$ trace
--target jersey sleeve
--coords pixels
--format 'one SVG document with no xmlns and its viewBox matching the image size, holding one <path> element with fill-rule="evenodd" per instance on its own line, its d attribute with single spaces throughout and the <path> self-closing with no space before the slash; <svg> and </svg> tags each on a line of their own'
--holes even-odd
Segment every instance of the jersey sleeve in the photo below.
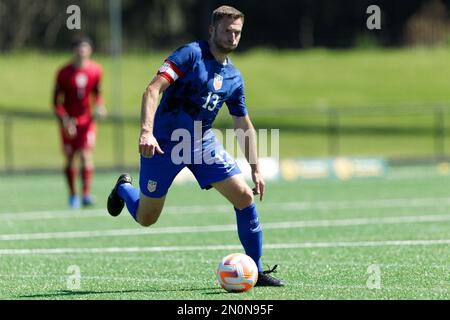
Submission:
<svg viewBox="0 0 450 320">
<path fill-rule="evenodd" d="M 229 112 L 231 115 L 240 117 L 248 115 L 247 114 L 247 109 L 245 100 L 244 87 L 244 83 L 241 77 L 239 84 L 230 97 L 226 102 Z"/>
<path fill-rule="evenodd" d="M 192 67 L 195 60 L 195 53 L 191 45 L 186 45 L 175 50 L 164 62 L 160 69 L 159 69 L 157 74 L 167 79 L 171 83 L 172 83 L 185 74 Z"/>
</svg>

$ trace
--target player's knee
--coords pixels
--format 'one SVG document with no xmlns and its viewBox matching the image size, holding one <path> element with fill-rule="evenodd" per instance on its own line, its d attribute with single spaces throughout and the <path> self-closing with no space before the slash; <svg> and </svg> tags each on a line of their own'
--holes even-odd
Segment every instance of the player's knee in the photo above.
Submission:
<svg viewBox="0 0 450 320">
<path fill-rule="evenodd" d="M 66 158 L 66 164 L 65 162 L 66 167 L 73 167 L 75 163 L 74 158 L 74 156 L 72 155 L 68 156 Z"/>
<path fill-rule="evenodd" d="M 235 207 L 238 209 L 243 209 L 248 207 L 253 203 L 254 199 L 253 193 L 251 189 L 248 187 L 246 188 L 245 188 L 241 191 L 237 200 L 235 204 Z"/>
<path fill-rule="evenodd" d="M 83 152 L 81 155 L 81 159 L 83 167 L 93 167 L 93 157 L 91 153 L 87 153 Z"/>
<path fill-rule="evenodd" d="M 143 214 L 137 216 L 137 221 L 140 225 L 144 227 L 148 227 L 154 224 L 158 221 L 161 211 L 159 210 L 151 210 Z"/>
<path fill-rule="evenodd" d="M 158 218 L 149 217 L 146 217 L 138 219 L 138 223 L 142 226 L 144 227 L 148 227 L 156 223 L 158 219 Z"/>
</svg>

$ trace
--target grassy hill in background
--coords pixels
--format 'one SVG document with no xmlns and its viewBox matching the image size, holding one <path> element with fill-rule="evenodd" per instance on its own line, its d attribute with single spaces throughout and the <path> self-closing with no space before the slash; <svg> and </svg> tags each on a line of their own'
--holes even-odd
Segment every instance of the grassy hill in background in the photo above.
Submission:
<svg viewBox="0 0 450 320">
<path fill-rule="evenodd" d="M 340 124 L 351 129 L 340 131 L 339 154 L 350 155 L 383 155 L 389 157 L 425 157 L 434 155 L 436 146 L 434 141 L 436 116 L 432 112 L 435 106 L 447 105 L 450 100 L 450 50 L 441 49 L 394 49 L 334 50 L 274 51 L 261 49 L 232 55 L 232 61 L 241 71 L 245 80 L 248 107 L 257 128 L 280 128 L 280 156 L 285 157 L 310 157 L 330 155 L 328 126 L 330 119 L 323 111 L 330 107 L 337 107 L 346 110 L 378 110 L 380 106 L 386 107 L 375 116 L 351 116 L 339 115 Z M 51 115 L 51 102 L 56 70 L 71 58 L 70 53 L 21 52 L 0 56 L 0 140 L 4 141 L 4 124 L 1 118 L 2 110 L 26 110 Z M 17 167 L 52 167 L 61 163 L 59 140 L 55 121 L 35 121 L 31 120 L 15 120 L 13 134 L 14 162 Z M 143 91 L 169 52 L 150 52 L 138 54 L 126 54 L 122 60 L 122 90 L 124 115 L 138 117 L 140 110 L 140 104 Z M 111 164 L 113 157 L 114 129 L 111 124 L 100 124 L 96 160 L 101 165 Z M 138 121 L 125 125 L 125 165 L 137 165 L 136 145 L 139 126 Z M 104 71 L 103 90 L 108 108 L 113 104 L 111 92 L 112 63 L 110 57 L 94 54 L 93 58 L 102 64 Z M 430 114 L 412 115 L 402 115 L 394 114 L 396 110 L 408 110 L 414 107 L 430 108 Z M 218 122 L 222 127 L 229 127 L 231 123 L 226 109 L 219 113 Z M 5 161 L 5 149 L 0 147 L 0 167 Z M 450 150 L 450 130 L 446 130 L 447 149 Z M 443 116 L 448 128 L 450 113 Z"/>
<path fill-rule="evenodd" d="M 258 50 L 232 55 L 232 61 L 241 71 L 245 80 L 247 101 L 250 109 L 255 112 L 272 111 L 276 113 L 278 109 L 332 106 L 353 107 L 389 104 L 389 105 L 415 103 L 426 104 L 450 101 L 450 51 L 443 49 L 372 49 L 370 50 L 347 50 L 337 51 L 327 50 L 281 51 Z M 26 52 L 0 56 L 0 84 L 3 92 L 0 96 L 0 108 L 24 108 L 48 112 L 55 75 L 58 68 L 70 59 L 70 54 L 51 54 L 39 52 Z M 127 114 L 138 115 L 143 90 L 151 79 L 168 53 L 158 52 L 150 52 L 145 54 L 135 54 L 125 55 L 122 60 L 123 104 Z M 111 106 L 111 58 L 94 54 L 93 58 L 103 65 L 104 73 L 103 89 L 107 104 Z"/>
</svg>

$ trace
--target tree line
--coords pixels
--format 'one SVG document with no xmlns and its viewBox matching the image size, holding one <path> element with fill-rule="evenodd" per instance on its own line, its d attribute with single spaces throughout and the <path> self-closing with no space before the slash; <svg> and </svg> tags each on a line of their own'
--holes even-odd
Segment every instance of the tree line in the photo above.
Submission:
<svg viewBox="0 0 450 320">
<path fill-rule="evenodd" d="M 244 12 L 246 16 L 241 50 L 257 47 L 286 48 L 303 48 L 318 47 L 347 48 L 360 45 L 391 46 L 414 45 L 435 45 L 449 41 L 449 26 L 448 13 L 450 9 L 450 0 L 253 0 L 121 0 L 122 41 L 124 50 L 172 49 L 183 42 L 207 38 L 207 28 L 212 10 L 223 4 L 232 5 Z M 2 52 L 28 48 L 36 48 L 44 50 L 66 50 L 70 45 L 71 40 L 76 34 L 81 33 L 91 36 L 99 51 L 108 52 L 111 38 L 110 25 L 110 0 L 0 0 L 0 48 Z M 381 28 L 376 30 L 368 30 L 366 24 L 369 14 L 365 11 L 369 5 L 378 5 L 381 11 Z M 81 20 L 81 30 L 69 30 L 66 25 L 69 15 L 66 11 L 70 5 L 76 5 L 80 8 Z"/>
</svg>

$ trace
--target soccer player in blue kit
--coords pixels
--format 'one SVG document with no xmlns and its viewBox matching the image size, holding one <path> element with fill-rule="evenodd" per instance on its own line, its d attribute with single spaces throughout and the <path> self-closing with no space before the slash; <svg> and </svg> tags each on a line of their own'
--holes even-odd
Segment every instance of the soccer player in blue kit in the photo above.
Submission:
<svg viewBox="0 0 450 320">
<path fill-rule="evenodd" d="M 261 260 L 262 252 L 262 235 L 253 195 L 259 195 L 261 201 L 264 193 L 264 181 L 261 175 L 256 155 L 256 132 L 248 115 L 245 101 L 243 80 L 240 73 L 227 56 L 238 46 L 244 21 L 244 14 L 231 6 L 222 6 L 213 11 L 209 28 L 210 40 L 189 43 L 177 49 L 165 61 L 143 94 L 141 110 L 141 129 L 139 141 L 140 163 L 140 188 L 133 188 L 130 174 L 122 174 L 117 181 L 108 198 L 107 207 L 109 212 L 113 217 L 119 215 L 125 205 L 132 216 L 141 226 L 150 226 L 157 221 L 163 208 L 167 192 L 176 175 L 185 167 L 191 170 L 202 189 L 216 188 L 234 207 L 237 220 L 238 235 L 247 255 L 253 259 L 258 267 L 258 278 L 256 286 L 283 286 L 283 282 L 271 275 L 276 266 L 270 270 L 263 271 Z M 252 189 L 248 186 L 235 161 L 218 142 L 212 130 L 212 124 L 224 101 L 233 119 L 235 129 L 240 129 L 251 134 L 246 142 L 245 155 L 251 167 L 253 181 L 256 186 Z M 191 134 L 188 142 L 189 152 L 181 152 L 183 161 L 179 161 L 178 141 L 173 139 L 173 134 L 180 128 Z M 157 108 L 158 98 L 163 93 L 159 106 Z M 196 136 L 196 130 L 201 133 Z"/>
</svg>

